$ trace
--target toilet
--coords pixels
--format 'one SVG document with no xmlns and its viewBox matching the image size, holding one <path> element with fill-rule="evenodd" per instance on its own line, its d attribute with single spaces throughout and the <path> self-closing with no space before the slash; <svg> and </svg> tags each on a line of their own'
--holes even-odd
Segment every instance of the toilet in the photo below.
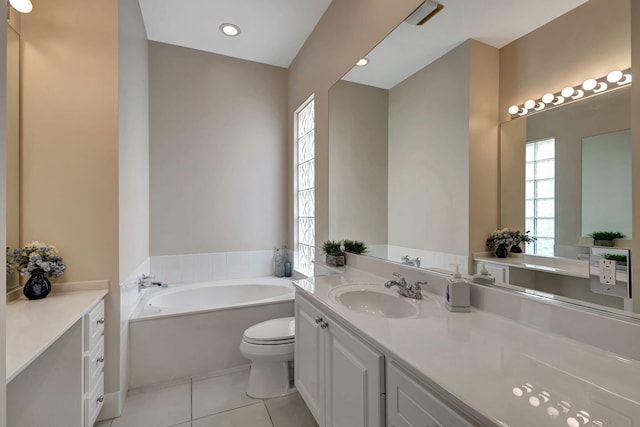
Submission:
<svg viewBox="0 0 640 427">
<path fill-rule="evenodd" d="M 240 350 L 243 356 L 251 361 L 251 369 L 247 394 L 251 397 L 260 399 L 282 396 L 295 392 L 295 388 L 292 382 L 292 366 L 294 358 L 294 347 L 295 321 L 294 317 L 289 317 L 269 320 L 252 326 L 245 330 L 240 346 Z"/>
</svg>

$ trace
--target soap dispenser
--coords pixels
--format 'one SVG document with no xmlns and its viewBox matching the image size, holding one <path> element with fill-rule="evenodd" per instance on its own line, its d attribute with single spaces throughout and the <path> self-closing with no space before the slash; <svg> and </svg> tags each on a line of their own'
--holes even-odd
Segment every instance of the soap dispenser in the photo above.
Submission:
<svg viewBox="0 0 640 427">
<path fill-rule="evenodd" d="M 452 277 L 447 279 L 446 296 L 446 307 L 449 311 L 456 312 L 470 312 L 470 285 L 467 281 L 463 279 L 460 273 L 458 264 L 455 264 L 456 270 Z"/>
<path fill-rule="evenodd" d="M 486 268 L 484 263 L 482 263 L 479 273 L 474 275 L 472 281 L 474 283 L 486 285 L 491 285 L 495 284 L 495 277 L 490 274 Z"/>
</svg>

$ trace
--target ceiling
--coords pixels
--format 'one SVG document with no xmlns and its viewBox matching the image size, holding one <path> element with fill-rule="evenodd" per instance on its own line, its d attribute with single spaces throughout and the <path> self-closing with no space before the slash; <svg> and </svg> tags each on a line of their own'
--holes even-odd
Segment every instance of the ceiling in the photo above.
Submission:
<svg viewBox="0 0 640 427">
<path fill-rule="evenodd" d="M 329 5 L 330 0 L 139 0 L 147 33 L 148 39 L 282 67 L 288 67 Z M 439 0 L 445 8 L 423 26 L 415 26 L 403 23 L 372 51 L 367 55 L 371 62 L 365 67 L 358 67 L 345 76 L 346 80 L 389 89 L 469 38 L 473 38 L 498 48 L 505 45 L 587 1 L 582 0 Z M 219 30 L 219 25 L 226 22 L 234 23 L 242 29 L 238 37 L 225 37 Z"/>
<path fill-rule="evenodd" d="M 332 0 L 143 0 L 139 0 L 146 29 L 149 40 L 172 44 L 282 67 L 288 67 L 329 5 Z M 234 37 L 224 36 L 219 30 L 220 24 L 228 22 L 238 25 L 241 29 L 241 35 Z"/>
<path fill-rule="evenodd" d="M 402 23 L 366 56 L 371 60 L 366 67 L 355 67 L 342 79 L 386 89 L 391 88 L 468 39 L 472 38 L 498 48 L 502 47 L 561 15 L 586 2 L 585 0 L 438 0 L 445 7 L 422 27 Z"/>
</svg>

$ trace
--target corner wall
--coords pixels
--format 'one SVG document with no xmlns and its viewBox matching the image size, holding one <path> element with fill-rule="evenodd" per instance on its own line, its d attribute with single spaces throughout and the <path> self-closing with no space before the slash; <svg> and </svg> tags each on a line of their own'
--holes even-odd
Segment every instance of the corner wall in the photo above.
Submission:
<svg viewBox="0 0 640 427">
<path fill-rule="evenodd" d="M 150 206 L 150 255 L 166 255 L 238 251 L 269 250 L 286 242 L 286 181 L 288 168 L 286 162 L 286 125 L 287 73 L 286 69 L 157 42 L 149 42 Z"/>
</svg>

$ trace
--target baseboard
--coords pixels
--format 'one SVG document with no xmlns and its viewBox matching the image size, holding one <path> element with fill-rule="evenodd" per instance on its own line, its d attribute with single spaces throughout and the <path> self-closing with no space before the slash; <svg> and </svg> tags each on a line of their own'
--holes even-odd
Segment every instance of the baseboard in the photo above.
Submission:
<svg viewBox="0 0 640 427">
<path fill-rule="evenodd" d="M 124 398 L 121 399 L 121 393 L 126 397 L 126 393 L 116 392 L 105 394 L 105 398 L 103 406 L 98 416 L 96 421 L 100 421 L 115 418 L 120 416 L 122 411 L 123 404 Z"/>
</svg>

